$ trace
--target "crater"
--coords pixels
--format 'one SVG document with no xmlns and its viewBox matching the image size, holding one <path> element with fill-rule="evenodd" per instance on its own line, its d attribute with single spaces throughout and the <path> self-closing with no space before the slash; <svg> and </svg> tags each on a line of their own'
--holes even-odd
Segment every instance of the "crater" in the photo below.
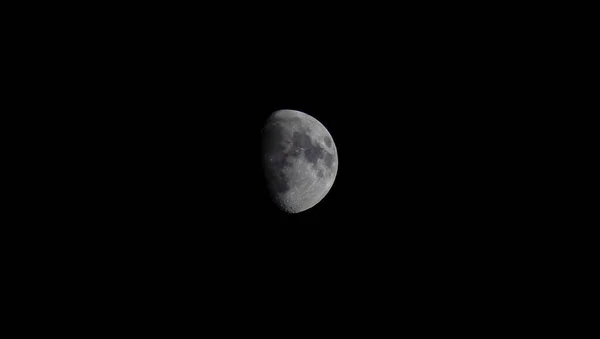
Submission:
<svg viewBox="0 0 600 339">
<path fill-rule="evenodd" d="M 290 151 L 290 156 L 295 156 L 300 154 L 299 150 L 302 150 L 306 161 L 310 163 L 314 166 L 316 166 L 318 159 L 322 159 L 325 155 L 325 150 L 318 145 L 313 145 L 312 139 L 308 133 L 304 132 L 294 132 L 292 139 L 292 148 Z"/>
<path fill-rule="evenodd" d="M 272 191 L 276 193 L 283 193 L 287 192 L 290 188 L 285 176 L 282 171 L 274 171 L 267 169 L 265 172 L 265 174 L 267 181 L 270 186 Z"/>
<path fill-rule="evenodd" d="M 324 144 L 325 143 L 327 147 L 331 147 L 332 143 L 332 141 L 330 137 L 329 136 L 325 136 L 324 140 Z"/>
<path fill-rule="evenodd" d="M 269 119 L 270 122 L 276 123 L 289 126 L 292 125 L 299 125 L 302 123 L 302 119 L 300 117 L 294 116 L 285 116 L 278 114 L 274 114 L 276 115 L 272 115 Z"/>
<path fill-rule="evenodd" d="M 284 136 L 282 127 L 278 125 L 272 124 L 268 124 L 263 130 L 262 140 L 263 144 L 263 150 L 266 154 L 270 155 L 274 155 L 280 153 L 284 150 L 283 141 Z"/>
<path fill-rule="evenodd" d="M 283 131 L 280 126 L 269 124 L 263 130 L 262 142 L 264 160 L 263 162 L 265 177 L 272 190 L 277 193 L 282 193 L 286 192 L 290 189 L 283 171 L 288 164 L 283 141 Z"/>
<path fill-rule="evenodd" d="M 327 168 L 331 168 L 333 163 L 333 159 L 334 159 L 333 155 L 329 153 L 327 153 L 324 158 L 324 161 Z"/>
</svg>

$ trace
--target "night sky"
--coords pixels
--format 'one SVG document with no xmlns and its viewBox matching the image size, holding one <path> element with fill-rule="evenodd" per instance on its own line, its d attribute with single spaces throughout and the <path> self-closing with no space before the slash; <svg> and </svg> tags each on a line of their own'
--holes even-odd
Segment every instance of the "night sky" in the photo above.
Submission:
<svg viewBox="0 0 600 339">
<path fill-rule="evenodd" d="M 401 18 L 374 20 L 367 30 L 349 16 L 346 22 L 318 27 L 295 24 L 279 30 L 272 20 L 259 27 L 241 25 L 230 32 L 190 20 L 173 20 L 172 35 L 159 27 L 144 39 L 114 33 L 120 47 L 98 56 L 98 63 L 85 76 L 95 80 L 94 92 L 81 87 L 78 98 L 90 121 L 81 132 L 95 141 L 81 153 L 96 154 L 80 190 L 94 193 L 94 203 L 81 199 L 77 213 L 91 224 L 88 241 L 111 252 L 104 259 L 127 272 L 134 266 L 140 273 L 126 273 L 146 282 L 147 272 L 159 272 L 166 284 L 169 276 L 187 291 L 208 282 L 206 293 L 222 289 L 232 298 L 246 298 L 256 304 L 263 295 L 291 295 L 295 302 L 327 300 L 343 307 L 394 297 L 394 291 L 404 291 L 404 298 L 417 305 L 457 296 L 484 286 L 505 259 L 521 250 L 533 233 L 522 231 L 519 213 L 527 209 L 529 192 L 517 183 L 523 169 L 515 160 L 528 158 L 527 152 L 516 152 L 519 135 L 529 127 L 521 114 L 532 107 L 520 106 L 520 91 L 509 59 L 494 51 L 492 33 L 447 24 L 453 20 L 437 21 L 427 14 L 418 19 L 407 13 Z M 331 134 L 338 150 L 339 164 L 336 180 L 326 197 L 312 209 L 293 215 L 283 213 L 270 201 L 261 168 L 261 130 L 268 116 L 278 109 L 300 110 L 319 120 Z"/>
<path fill-rule="evenodd" d="M 497 225 L 505 221 L 502 189 L 506 179 L 498 148 L 505 139 L 497 139 L 502 119 L 507 117 L 498 98 L 459 66 L 447 70 L 417 55 L 398 55 L 382 62 L 374 57 L 359 64 L 355 58 L 343 58 L 342 53 L 323 62 L 317 55 L 306 61 L 304 53 L 292 58 L 289 54 L 282 60 L 256 62 L 252 68 L 224 65 L 217 71 L 175 77 L 174 81 L 141 95 L 154 102 L 128 122 L 136 131 L 132 157 L 124 160 L 132 162 L 132 197 L 140 198 L 127 208 L 140 209 L 134 214 L 173 238 L 181 237 L 187 241 L 211 235 L 224 241 L 231 236 L 240 236 L 250 243 L 298 246 L 316 241 L 332 246 L 365 246 L 372 249 L 393 248 L 397 242 L 416 247 L 424 246 L 429 253 L 445 252 L 454 246 L 472 246 L 474 234 L 490 236 Z M 338 149 L 339 167 L 336 181 L 327 196 L 313 208 L 295 215 L 288 215 L 280 211 L 270 202 L 261 170 L 260 133 L 267 117 L 277 109 L 294 109 L 313 115 L 330 131 Z"/>
</svg>

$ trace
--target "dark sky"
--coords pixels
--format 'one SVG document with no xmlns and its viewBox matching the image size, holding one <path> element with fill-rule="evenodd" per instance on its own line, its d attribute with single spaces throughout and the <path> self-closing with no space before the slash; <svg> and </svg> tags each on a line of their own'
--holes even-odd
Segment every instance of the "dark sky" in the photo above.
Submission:
<svg viewBox="0 0 600 339">
<path fill-rule="evenodd" d="M 72 316 L 100 321 L 87 329 L 109 328 L 112 323 L 152 329 L 164 323 L 172 331 L 193 323 L 193 331 L 208 331 L 211 324 L 219 331 L 274 332 L 281 326 L 277 338 L 318 324 L 368 337 L 383 337 L 376 332 L 426 333 L 509 329 L 511 323 L 534 323 L 531 316 L 556 310 L 556 290 L 572 291 L 553 284 L 573 277 L 556 269 L 556 265 L 572 266 L 571 253 L 558 239 L 574 224 L 570 213 L 562 224 L 553 220 L 557 181 L 545 164 L 534 166 L 540 154 L 549 154 L 553 171 L 565 164 L 553 154 L 560 147 L 570 153 L 569 145 L 551 145 L 537 133 L 563 137 L 559 128 L 546 126 L 554 101 L 554 94 L 540 85 L 554 86 L 557 50 L 556 37 L 570 35 L 562 30 L 548 34 L 547 27 L 528 19 L 542 17 L 564 27 L 561 17 L 543 13 L 540 5 L 528 13 L 522 7 L 422 3 L 390 4 L 388 9 L 364 2 L 311 6 L 307 3 L 285 1 L 276 3 L 151 3 L 59 8 L 60 16 L 33 6 L 23 13 L 40 12 L 45 21 L 30 26 L 29 19 L 7 27 L 26 49 L 14 48 L 9 55 L 23 55 L 23 65 L 5 64 L 25 83 L 38 91 L 24 91 L 14 112 L 25 120 L 25 133 L 9 140 L 5 147 L 13 153 L 21 142 L 32 144 L 20 164 L 6 163 L 24 168 L 22 178 L 6 176 L 32 204 L 8 191 L 7 199 L 20 205 L 13 228 L 23 233 L 22 240 L 7 236 L 7 263 L 20 269 L 8 279 L 24 285 L 24 293 L 14 293 L 30 311 L 52 307 L 52 312 L 33 313 Z M 339 156 L 338 175 L 328 195 L 313 208 L 295 215 L 284 214 L 270 201 L 261 168 L 261 130 L 268 116 L 278 109 L 300 110 L 318 119 L 333 136 Z M 552 47 L 539 54 L 530 52 L 544 35 Z M 556 115 L 559 122 L 574 110 L 571 102 Z M 29 140 L 31 124 L 44 133 Z M 24 29 L 31 29 L 31 39 L 17 36 Z M 29 256 L 31 260 L 23 265 L 18 259 Z"/>
<path fill-rule="evenodd" d="M 448 67 L 440 64 L 434 50 L 412 53 L 410 48 L 378 53 L 371 56 L 348 54 L 342 50 L 311 49 L 306 46 L 279 46 L 267 51 L 268 59 L 224 61 L 216 57 L 194 63 L 193 57 L 173 64 L 173 69 L 152 77 L 138 89 L 128 92 L 127 101 L 144 103 L 135 110 L 127 110 L 123 132 L 131 138 L 125 160 L 131 162 L 132 196 L 141 199 L 130 207 L 140 208 L 139 215 L 152 224 L 170 223 L 191 232 L 220 232 L 225 229 L 253 236 L 275 230 L 300 239 L 350 237 L 355 240 L 377 238 L 387 242 L 402 233 L 430 239 L 464 241 L 463 235 L 479 228 L 480 223 L 491 225 L 501 220 L 500 194 L 495 191 L 502 186 L 504 180 L 498 147 L 508 139 L 500 139 L 502 121 L 511 115 L 503 110 L 501 87 L 482 82 L 482 72 L 496 73 L 457 59 Z M 339 154 L 339 169 L 335 184 L 324 200 L 312 209 L 294 216 L 282 214 L 268 200 L 260 169 L 260 131 L 267 117 L 277 109 L 296 109 L 312 115 L 326 126 L 334 138 Z"/>
<path fill-rule="evenodd" d="M 355 298 L 392 298 L 392 291 L 404 291 L 418 305 L 418 298 L 452 298 L 457 290 L 477 290 L 493 277 L 501 262 L 524 247 L 533 231 L 522 231 L 519 213 L 528 208 L 528 190 L 516 184 L 524 169 L 513 158 L 527 159 L 529 152 L 514 152 L 519 135 L 530 127 L 521 114 L 531 108 L 520 104 L 528 79 L 518 78 L 511 60 L 494 42 L 493 32 L 454 25 L 451 20 L 411 20 L 408 12 L 399 18 L 364 21 L 347 18 L 348 24 L 332 25 L 326 29 L 298 24 L 275 30 L 268 20 L 263 28 L 241 24 L 229 29 L 177 18 L 172 25 L 155 25 L 151 35 L 132 29 L 132 36 L 118 32 L 105 50 L 94 44 L 94 63 L 84 62 L 85 78 L 95 79 L 93 92 L 80 86 L 79 107 L 92 108 L 88 126 L 80 132 L 94 140 L 93 148 L 82 149 L 82 154 L 96 154 L 80 190 L 96 192 L 92 203 L 81 199 L 81 218 L 95 222 L 88 239 L 109 250 L 116 266 L 139 267 L 140 277 L 156 271 L 190 290 L 208 281 L 214 289 L 226 289 L 226 295 L 253 298 L 294 290 L 296 299 L 329 296 L 339 305 L 349 305 Z M 260 166 L 260 132 L 268 116 L 277 109 L 295 109 L 314 116 L 330 131 L 340 155 L 337 178 L 329 194 L 316 206 L 295 216 L 282 213 L 269 201 Z"/>
<path fill-rule="evenodd" d="M 123 38 L 120 50 L 124 58 L 102 59 L 99 106 L 105 123 L 110 124 L 120 159 L 128 163 L 122 172 L 139 215 L 152 223 L 166 222 L 205 225 L 214 231 L 222 226 L 251 229 L 263 224 L 293 224 L 292 229 L 304 232 L 319 224 L 332 236 L 342 229 L 371 230 L 381 227 L 381 232 L 413 231 L 426 224 L 446 234 L 449 224 L 465 225 L 496 222 L 499 195 L 493 192 L 503 185 L 501 151 L 497 148 L 511 139 L 501 130 L 516 114 L 506 98 L 514 95 L 509 72 L 501 58 L 491 54 L 481 34 L 472 31 L 468 37 L 459 25 L 450 33 L 440 24 L 414 31 L 408 23 L 401 23 L 398 31 L 382 27 L 364 32 L 356 27 L 347 31 L 331 28 L 321 31 L 293 26 L 282 32 L 262 29 L 227 31 L 217 36 L 202 30 L 167 36 L 153 35 L 146 40 Z M 339 151 L 339 171 L 335 184 L 326 198 L 313 209 L 292 217 L 280 214 L 266 199 L 259 163 L 260 131 L 267 117 L 277 109 L 296 109 L 314 116 L 330 130 Z"/>
</svg>

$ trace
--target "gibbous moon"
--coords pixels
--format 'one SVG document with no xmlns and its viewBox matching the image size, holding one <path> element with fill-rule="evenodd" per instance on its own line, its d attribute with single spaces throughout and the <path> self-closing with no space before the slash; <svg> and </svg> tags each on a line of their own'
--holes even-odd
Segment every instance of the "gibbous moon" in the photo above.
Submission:
<svg viewBox="0 0 600 339">
<path fill-rule="evenodd" d="M 296 213 L 304 211 L 314 206 L 324 198 L 331 188 L 337 175 L 338 163 L 338 158 L 336 146 L 329 132 L 318 120 L 307 114 L 293 110 L 280 110 L 273 113 L 267 120 L 263 130 L 263 165 L 270 193 L 276 205 L 287 213 Z"/>
</svg>

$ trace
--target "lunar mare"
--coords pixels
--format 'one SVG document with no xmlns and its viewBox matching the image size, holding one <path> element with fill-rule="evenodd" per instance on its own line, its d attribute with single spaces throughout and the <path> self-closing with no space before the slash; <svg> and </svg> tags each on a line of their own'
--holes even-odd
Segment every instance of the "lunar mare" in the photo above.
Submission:
<svg viewBox="0 0 600 339">
<path fill-rule="evenodd" d="M 331 188 L 337 175 L 338 163 L 338 158 L 336 146 L 329 132 L 318 120 L 303 112 L 292 110 L 280 110 L 275 112 L 268 118 L 263 131 L 263 163 L 268 186 L 274 202 L 283 210 L 290 213 L 296 213 L 304 211 L 314 206 L 324 198 Z"/>
</svg>

